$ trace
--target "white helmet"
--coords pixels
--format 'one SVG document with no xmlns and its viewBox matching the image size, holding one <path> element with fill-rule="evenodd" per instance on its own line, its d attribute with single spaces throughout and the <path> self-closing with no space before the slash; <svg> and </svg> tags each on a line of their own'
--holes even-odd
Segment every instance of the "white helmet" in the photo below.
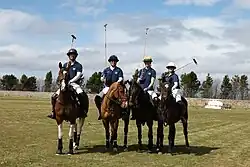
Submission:
<svg viewBox="0 0 250 167">
<path fill-rule="evenodd" d="M 176 69 L 176 67 L 175 63 L 171 62 L 169 62 L 166 67 L 167 68 L 171 68 L 171 67 L 175 69 Z"/>
</svg>

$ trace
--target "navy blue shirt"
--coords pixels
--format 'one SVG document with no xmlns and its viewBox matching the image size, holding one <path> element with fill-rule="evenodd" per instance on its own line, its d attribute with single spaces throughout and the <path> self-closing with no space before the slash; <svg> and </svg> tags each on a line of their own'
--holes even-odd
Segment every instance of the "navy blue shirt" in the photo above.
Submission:
<svg viewBox="0 0 250 167">
<path fill-rule="evenodd" d="M 118 81 L 119 77 L 123 77 L 123 71 L 118 67 L 114 67 L 114 68 L 112 71 L 110 67 L 106 67 L 108 68 L 104 69 L 103 74 L 102 72 L 102 77 L 106 78 L 106 86 L 108 86 L 108 87 L 113 83 Z"/>
<path fill-rule="evenodd" d="M 82 72 L 82 66 L 79 62 L 75 61 L 73 65 L 72 64 L 69 70 L 69 80 L 73 79 L 76 75 L 78 71 L 79 72 Z M 67 63 L 66 62 L 63 66 L 65 69 L 67 67 Z"/>
<path fill-rule="evenodd" d="M 156 72 L 153 68 L 149 67 L 151 68 L 144 68 L 139 71 L 138 76 L 140 78 L 140 82 L 139 82 L 141 86 L 144 89 L 149 87 L 147 86 L 149 86 L 151 82 L 151 78 L 154 77 L 152 78 L 156 78 Z M 153 90 L 153 86 L 149 88 L 149 90 Z"/>
<path fill-rule="evenodd" d="M 174 74 L 169 75 L 171 76 L 164 76 L 163 78 L 163 82 L 164 82 L 168 81 L 171 86 L 171 88 L 174 84 L 174 82 L 177 82 L 178 84 L 176 88 L 179 89 L 180 89 L 180 83 L 178 75 L 174 73 Z"/>
</svg>

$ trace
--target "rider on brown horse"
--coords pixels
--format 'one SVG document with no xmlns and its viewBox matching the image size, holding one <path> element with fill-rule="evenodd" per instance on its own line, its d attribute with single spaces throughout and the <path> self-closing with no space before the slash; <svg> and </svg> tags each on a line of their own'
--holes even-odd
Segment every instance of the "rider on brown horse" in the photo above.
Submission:
<svg viewBox="0 0 250 167">
<path fill-rule="evenodd" d="M 72 48 L 72 49 L 69 50 L 67 54 L 70 62 L 71 62 L 71 66 L 69 70 L 69 79 L 70 79 L 69 83 L 73 88 L 75 91 L 77 95 L 76 95 L 78 99 L 78 105 L 82 106 L 84 104 L 80 104 L 82 103 L 83 93 L 84 93 L 79 84 L 80 81 L 83 77 L 83 69 L 82 65 L 78 62 L 77 63 L 76 59 L 78 55 L 78 54 L 77 50 Z M 52 108 L 52 114 L 47 116 L 50 118 L 55 119 L 55 113 L 54 109 L 56 100 L 60 91 L 60 88 L 58 91 L 53 94 L 51 98 Z M 63 68 L 66 68 L 67 64 L 66 62 L 63 66 Z"/>
<path fill-rule="evenodd" d="M 138 79 L 137 81 L 143 89 L 146 92 L 151 96 L 152 102 L 155 107 L 157 104 L 157 95 L 154 91 L 154 85 L 156 77 L 156 71 L 151 67 L 152 59 L 150 56 L 145 56 L 143 60 L 145 67 L 139 71 L 138 75 Z M 132 116 L 131 120 L 135 120 L 135 118 L 133 113 L 132 111 Z"/>
<path fill-rule="evenodd" d="M 175 63 L 171 62 L 170 61 L 166 67 L 168 69 L 168 73 L 167 74 L 163 74 L 162 79 L 162 83 L 166 82 L 167 80 L 169 83 L 169 85 L 172 89 L 172 94 L 177 103 L 179 103 L 182 107 L 186 107 L 185 106 L 182 101 L 181 97 L 180 88 L 180 83 L 178 75 L 175 72 L 176 67 Z M 182 118 L 184 114 L 183 112 L 182 116 Z M 182 111 L 184 111 L 183 109 Z"/>
<path fill-rule="evenodd" d="M 101 118 L 100 114 L 101 110 L 101 103 L 104 96 L 108 91 L 111 84 L 115 82 L 122 82 L 124 78 L 123 77 L 123 72 L 121 68 L 117 67 L 117 63 L 119 60 L 117 56 L 113 55 L 111 55 L 108 60 L 108 61 L 110 64 L 110 66 L 104 69 L 103 73 L 102 74 L 101 81 L 103 81 L 105 86 L 101 92 L 97 95 L 95 97 L 95 103 L 98 109 L 99 115 L 98 120 L 102 119 Z"/>
</svg>

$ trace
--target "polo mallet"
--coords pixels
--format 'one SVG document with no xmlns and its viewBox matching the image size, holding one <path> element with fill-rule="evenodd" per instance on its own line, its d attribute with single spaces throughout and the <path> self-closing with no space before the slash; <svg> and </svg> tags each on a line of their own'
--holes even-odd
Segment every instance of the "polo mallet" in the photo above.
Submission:
<svg viewBox="0 0 250 167">
<path fill-rule="evenodd" d="M 176 71 L 181 69 L 193 63 L 197 65 L 198 65 L 198 64 L 195 58 L 193 58 L 192 61 L 182 66 L 175 70 Z"/>
<path fill-rule="evenodd" d="M 72 38 L 71 44 L 71 48 L 73 48 L 73 44 L 75 39 L 76 41 L 76 36 L 72 34 L 71 36 Z"/>
</svg>

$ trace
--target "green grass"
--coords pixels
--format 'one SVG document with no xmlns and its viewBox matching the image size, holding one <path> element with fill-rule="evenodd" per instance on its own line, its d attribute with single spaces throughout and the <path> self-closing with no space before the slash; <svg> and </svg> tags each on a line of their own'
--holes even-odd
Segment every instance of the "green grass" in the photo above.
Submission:
<svg viewBox="0 0 250 167">
<path fill-rule="evenodd" d="M 121 167 L 136 166 L 155 167 L 168 166 L 179 167 L 183 166 L 192 167 L 198 166 L 213 167 L 218 167 L 223 166 L 227 167 L 250 166 L 250 111 L 242 109 L 227 111 L 223 111 L 194 108 L 189 108 L 189 127 L 190 153 L 183 147 L 184 143 L 184 138 L 181 124 L 177 123 L 176 145 L 182 145 L 177 148 L 174 156 L 167 154 L 160 155 L 156 154 L 140 153 L 136 152 L 134 146 L 129 146 L 129 152 L 121 152 L 115 155 L 103 152 L 103 146 L 105 141 L 104 134 L 104 129 L 101 122 L 97 120 L 97 115 L 96 110 L 92 104 L 83 129 L 79 154 L 68 156 L 69 155 L 56 156 L 55 153 L 57 145 L 57 129 L 56 122 L 46 117 L 50 112 L 50 100 L 25 98 L 0 97 L 0 120 L 1 124 L 0 133 L 0 166 L 6 166 L 13 167 L 17 166 L 24 167 L 46 166 L 50 167 L 61 166 L 82 166 L 95 167 L 99 166 L 112 167 L 118 166 Z M 137 129 L 134 121 L 131 121 L 129 127 L 129 137 L 128 139 L 129 145 L 135 145 L 137 142 Z M 64 151 L 67 151 L 68 145 L 68 124 L 64 122 Z M 123 121 L 120 122 L 118 144 L 122 145 L 123 139 Z M 145 126 L 144 131 L 143 142 L 147 144 L 147 129 Z M 165 145 L 167 145 L 168 128 L 165 128 Z M 155 134 L 157 125 L 155 122 L 154 127 L 154 134 Z M 154 136 L 154 142 L 155 144 L 156 134 Z"/>
</svg>

